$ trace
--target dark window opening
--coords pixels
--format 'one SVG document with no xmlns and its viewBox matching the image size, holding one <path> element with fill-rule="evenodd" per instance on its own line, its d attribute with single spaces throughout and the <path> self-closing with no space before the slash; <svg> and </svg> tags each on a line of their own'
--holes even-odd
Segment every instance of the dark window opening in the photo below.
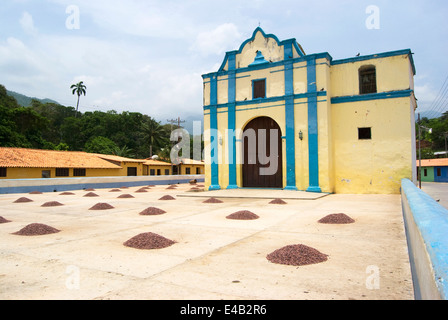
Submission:
<svg viewBox="0 0 448 320">
<path fill-rule="evenodd" d="M 67 168 L 56 168 L 56 177 L 69 177 L 69 169 Z"/>
<path fill-rule="evenodd" d="M 371 128 L 358 128 L 358 139 L 361 140 L 370 140 L 372 138 L 371 133 Z"/>
<path fill-rule="evenodd" d="M 159 169 L 157 169 L 157 175 L 161 175 L 161 170 Z"/>
<path fill-rule="evenodd" d="M 7 168 L 3 167 L 1 167 L 0 170 L 0 177 L 7 177 Z"/>
<path fill-rule="evenodd" d="M 424 175 L 426 178 L 427 174 L 427 169 L 424 169 Z"/>
<path fill-rule="evenodd" d="M 49 170 L 43 170 L 42 173 L 42 178 L 47 179 L 47 178 L 51 178 L 51 171 Z"/>
<path fill-rule="evenodd" d="M 191 169 L 190 168 L 186 168 L 186 173 L 188 176 L 191 172 Z"/>
<path fill-rule="evenodd" d="M 127 176 L 137 176 L 137 168 L 135 167 L 128 167 L 127 170 Z"/>
<path fill-rule="evenodd" d="M 442 176 L 441 172 L 441 168 L 437 168 L 437 176 L 440 177 Z"/>
<path fill-rule="evenodd" d="M 165 175 L 170 175 L 170 170 L 169 169 L 165 169 Z"/>
<path fill-rule="evenodd" d="M 155 175 L 155 169 L 150 169 L 150 175 L 153 176 Z"/>
<path fill-rule="evenodd" d="M 201 171 L 199 167 L 197 167 L 196 170 L 196 174 L 201 174 L 201 172 L 199 171 Z"/>
<path fill-rule="evenodd" d="M 266 80 L 264 79 L 262 80 L 257 80 L 253 81 L 253 99 L 261 98 L 265 98 L 266 96 Z"/>
<path fill-rule="evenodd" d="M 74 169 L 73 172 L 73 176 L 76 177 L 85 177 L 86 175 L 86 169 Z"/>
<path fill-rule="evenodd" d="M 360 94 L 364 94 L 375 93 L 377 92 L 376 75 L 376 70 L 374 66 L 364 66 L 359 69 L 359 78 Z"/>
</svg>

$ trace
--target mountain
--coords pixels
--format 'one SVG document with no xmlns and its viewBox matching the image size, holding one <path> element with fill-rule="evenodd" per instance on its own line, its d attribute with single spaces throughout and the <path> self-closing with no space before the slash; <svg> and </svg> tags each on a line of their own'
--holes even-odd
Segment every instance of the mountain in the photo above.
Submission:
<svg viewBox="0 0 448 320">
<path fill-rule="evenodd" d="M 29 107 L 30 106 L 33 99 L 37 100 L 43 103 L 54 103 L 59 104 L 58 102 L 50 99 L 40 99 L 32 97 L 29 97 L 22 94 L 7 90 L 7 94 L 10 96 L 14 97 L 20 106 L 27 107 Z"/>
</svg>

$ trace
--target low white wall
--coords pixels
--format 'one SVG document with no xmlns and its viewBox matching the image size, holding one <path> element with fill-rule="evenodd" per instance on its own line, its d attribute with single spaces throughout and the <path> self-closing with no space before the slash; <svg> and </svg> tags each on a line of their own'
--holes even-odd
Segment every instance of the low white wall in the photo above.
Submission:
<svg viewBox="0 0 448 320">
<path fill-rule="evenodd" d="M 408 243 L 409 253 L 415 291 L 415 298 L 419 300 L 447 300 L 448 296 L 448 211 L 428 195 L 415 186 L 409 179 L 403 179 L 401 191 L 402 193 L 402 205 Z"/>
<path fill-rule="evenodd" d="M 0 194 L 27 193 L 34 191 L 49 192 L 54 192 L 76 190 L 91 188 L 113 188 L 150 185 L 163 185 L 185 183 L 195 179 L 199 182 L 204 182 L 204 175 L 170 175 L 168 176 L 148 176 L 126 177 L 93 177 L 71 178 L 34 179 L 20 179 L 0 180 Z"/>
</svg>

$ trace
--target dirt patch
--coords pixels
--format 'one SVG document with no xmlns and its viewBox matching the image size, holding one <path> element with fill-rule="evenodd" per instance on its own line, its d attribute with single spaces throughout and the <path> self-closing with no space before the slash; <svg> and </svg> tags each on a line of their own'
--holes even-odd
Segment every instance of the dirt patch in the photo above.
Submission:
<svg viewBox="0 0 448 320">
<path fill-rule="evenodd" d="M 68 195 L 75 195 L 75 193 L 69 192 L 62 192 L 64 193 L 59 194 L 63 196 Z"/>
<path fill-rule="evenodd" d="M 95 193 L 91 192 L 88 193 L 83 196 L 86 197 L 98 197 L 100 196 Z"/>
<path fill-rule="evenodd" d="M 115 208 L 111 205 L 107 203 L 98 203 L 96 204 L 88 210 L 108 210 L 113 209 Z"/>
<path fill-rule="evenodd" d="M 158 200 L 175 200 L 175 198 L 170 195 L 166 195 L 162 197 Z"/>
<path fill-rule="evenodd" d="M 135 197 L 129 194 L 123 194 L 119 196 L 117 197 L 119 198 L 135 198 Z"/>
<path fill-rule="evenodd" d="M 286 204 L 288 203 L 283 200 L 278 198 L 276 199 L 275 199 L 268 203 L 273 204 Z"/>
<path fill-rule="evenodd" d="M 84 191 L 89 191 L 87 192 L 95 191 L 95 189 L 91 188 L 87 188 L 89 189 L 84 189 Z"/>
<path fill-rule="evenodd" d="M 28 193 L 32 195 L 43 194 L 42 192 L 38 191 L 31 191 L 33 192 Z"/>
<path fill-rule="evenodd" d="M 202 202 L 204 203 L 223 203 L 223 201 L 215 198 L 213 197 L 208 199 L 204 201 Z"/>
<path fill-rule="evenodd" d="M 178 187 L 176 186 L 170 186 L 166 188 L 168 190 L 175 189 Z"/>
<path fill-rule="evenodd" d="M 130 239 L 123 243 L 125 246 L 140 249 L 159 249 L 168 247 L 172 245 L 176 242 L 154 233 L 149 232 L 147 233 L 143 233 L 136 236 Z"/>
<path fill-rule="evenodd" d="M 323 218 L 318 221 L 319 223 L 330 224 L 350 224 L 355 222 L 355 220 L 343 213 L 340 213 L 336 214 L 331 214 Z"/>
<path fill-rule="evenodd" d="M 150 207 L 146 209 L 139 213 L 141 215 L 159 215 L 164 214 L 167 212 L 163 210 L 155 207 Z"/>
<path fill-rule="evenodd" d="M 328 255 L 324 254 L 319 251 L 315 249 L 302 244 L 298 244 L 296 245 L 289 245 L 274 251 L 266 256 L 267 260 L 273 263 L 286 265 L 299 266 L 321 263 L 327 261 Z"/>
<path fill-rule="evenodd" d="M 255 214 L 250 211 L 246 210 L 241 210 L 243 211 L 239 211 L 227 216 L 226 218 L 228 219 L 241 220 L 254 220 L 259 218 L 259 216 Z"/>
<path fill-rule="evenodd" d="M 63 204 L 56 201 L 51 201 L 53 202 L 47 202 L 40 206 L 43 207 L 52 207 L 63 206 Z"/>
<path fill-rule="evenodd" d="M 8 223 L 12 221 L 6 219 L 5 218 L 0 216 L 0 224 Z"/>
<path fill-rule="evenodd" d="M 145 188 L 141 188 L 135 191 L 137 193 L 143 193 L 148 192 L 147 189 L 148 188 L 143 187 Z"/>
<path fill-rule="evenodd" d="M 12 234 L 18 235 L 29 236 L 36 236 L 43 235 L 52 234 L 60 232 L 60 230 L 54 228 L 44 224 L 34 223 L 29 225 L 28 225 L 19 231 Z"/>
<path fill-rule="evenodd" d="M 121 192 L 121 190 L 119 189 L 112 189 L 108 192 Z"/>
<path fill-rule="evenodd" d="M 21 197 L 23 198 L 20 198 L 13 202 L 16 203 L 27 203 L 32 202 L 34 201 L 30 199 L 25 197 Z"/>
</svg>

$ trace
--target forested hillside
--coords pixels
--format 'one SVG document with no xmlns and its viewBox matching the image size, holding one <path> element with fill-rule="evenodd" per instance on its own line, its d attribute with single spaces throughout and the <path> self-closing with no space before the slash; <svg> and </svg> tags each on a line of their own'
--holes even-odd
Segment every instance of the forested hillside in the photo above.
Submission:
<svg viewBox="0 0 448 320">
<path fill-rule="evenodd" d="M 448 147 L 447 143 L 448 135 L 448 111 L 443 113 L 441 117 L 429 119 L 425 117 L 421 119 L 420 123 L 421 131 L 420 129 L 422 142 L 425 141 L 424 145 L 429 147 L 422 147 L 422 159 L 429 159 L 434 158 L 434 153 L 437 152 L 444 151 Z M 418 139 L 418 124 L 416 124 L 416 129 L 417 141 Z"/>
<path fill-rule="evenodd" d="M 147 158 L 156 154 L 169 158 L 169 152 L 172 144 L 169 140 L 171 129 L 170 125 L 162 125 L 150 116 L 134 112 L 126 112 L 118 113 L 114 111 L 104 112 L 100 111 L 80 113 L 72 107 L 66 107 L 53 102 L 46 103 L 33 99 L 29 107 L 24 107 L 19 104 L 14 97 L 9 96 L 5 87 L 0 84 L 0 147 L 15 147 L 57 150 L 83 151 L 118 155 L 137 158 Z"/>
</svg>

